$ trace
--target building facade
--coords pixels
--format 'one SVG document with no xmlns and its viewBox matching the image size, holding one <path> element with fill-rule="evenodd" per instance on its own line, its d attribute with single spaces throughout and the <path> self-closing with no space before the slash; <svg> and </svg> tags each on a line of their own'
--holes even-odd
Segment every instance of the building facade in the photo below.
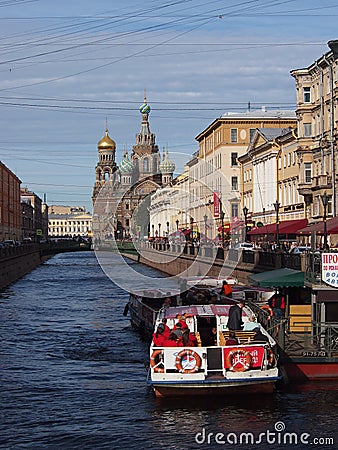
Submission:
<svg viewBox="0 0 338 450">
<path fill-rule="evenodd" d="M 1 162 L 0 163 L 0 241 L 7 240 L 17 240 L 21 239 L 21 217 L 20 194 L 20 187 L 21 181 L 12 171 Z"/>
<path fill-rule="evenodd" d="M 51 213 L 49 216 L 49 230 L 48 228 L 49 237 L 91 237 L 92 231 L 92 214 L 80 211 L 76 211 L 78 212 L 60 213 L 61 214 Z M 74 208 L 69 207 L 69 211 Z"/>
<path fill-rule="evenodd" d="M 208 223 L 215 217 L 218 222 L 218 227 L 222 226 L 220 218 L 223 213 L 223 225 L 233 223 L 239 219 L 243 219 L 242 208 L 243 177 L 241 173 L 240 157 L 247 153 L 247 149 L 256 134 L 257 129 L 285 128 L 296 127 L 296 117 L 294 111 L 269 111 L 262 107 L 262 109 L 243 113 L 226 113 L 212 123 L 195 138 L 199 144 L 199 150 L 189 163 L 189 176 L 195 200 L 192 204 L 192 211 L 193 222 L 203 230 L 206 213 Z M 270 174 L 270 181 L 274 174 Z M 219 204 L 215 203 L 219 197 Z"/>
<path fill-rule="evenodd" d="M 44 201 L 36 194 L 32 191 L 31 191 L 26 187 L 20 190 L 21 205 L 26 202 L 27 206 L 21 206 L 22 213 L 25 211 L 29 216 L 27 220 L 25 221 L 26 225 L 29 224 L 30 218 L 30 207 L 32 211 L 32 217 L 31 221 L 32 227 L 32 231 L 25 229 L 24 231 L 26 234 L 24 237 L 30 237 L 35 240 L 46 239 L 48 238 L 48 207 L 45 201 Z"/>
<path fill-rule="evenodd" d="M 337 109 L 338 87 L 338 40 L 327 42 L 330 50 L 306 68 L 292 70 L 291 75 L 295 78 L 296 86 L 298 129 L 298 144 L 297 153 L 299 161 L 299 192 L 305 199 L 308 219 L 315 222 L 323 218 L 323 206 L 322 197 L 325 193 L 328 197 L 327 214 L 331 216 L 337 216 L 337 142 L 338 138 L 337 123 L 338 118 Z"/>
</svg>

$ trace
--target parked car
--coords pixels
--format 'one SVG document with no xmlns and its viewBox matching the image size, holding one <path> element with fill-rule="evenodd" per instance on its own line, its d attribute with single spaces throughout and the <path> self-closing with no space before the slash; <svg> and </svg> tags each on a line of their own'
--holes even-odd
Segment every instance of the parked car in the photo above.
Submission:
<svg viewBox="0 0 338 450">
<path fill-rule="evenodd" d="M 251 243 L 246 242 L 242 243 L 237 243 L 235 247 L 236 249 L 243 250 L 249 250 L 253 251 L 254 249 L 254 245 Z"/>
<path fill-rule="evenodd" d="M 3 242 L 4 246 L 10 247 L 14 247 L 16 244 L 14 240 L 6 240 L 4 241 Z"/>
<path fill-rule="evenodd" d="M 297 246 L 293 248 L 292 248 L 290 252 L 292 254 L 298 254 L 306 252 L 311 250 L 311 247 L 305 246 Z"/>
</svg>

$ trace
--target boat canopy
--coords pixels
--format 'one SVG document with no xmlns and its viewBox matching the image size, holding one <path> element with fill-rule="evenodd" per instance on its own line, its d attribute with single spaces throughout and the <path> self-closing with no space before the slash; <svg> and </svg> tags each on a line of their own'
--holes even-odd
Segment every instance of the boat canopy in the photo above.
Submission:
<svg viewBox="0 0 338 450">
<path fill-rule="evenodd" d="M 231 304 L 226 305 L 199 305 L 187 306 L 171 307 L 164 310 L 164 317 L 169 318 L 174 318 L 180 315 L 182 316 L 184 315 L 189 317 L 198 316 L 228 316 Z M 247 315 L 243 309 L 243 316 Z"/>
<path fill-rule="evenodd" d="M 278 269 L 260 273 L 259 274 L 251 275 L 248 278 L 250 283 L 255 286 L 266 287 L 304 287 L 304 272 L 287 268 L 281 268 L 283 269 Z"/>
</svg>

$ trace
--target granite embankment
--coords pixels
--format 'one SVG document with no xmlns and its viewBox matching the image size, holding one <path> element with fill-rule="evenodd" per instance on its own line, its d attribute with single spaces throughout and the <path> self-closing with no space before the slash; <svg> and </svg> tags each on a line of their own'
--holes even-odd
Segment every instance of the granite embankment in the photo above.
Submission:
<svg viewBox="0 0 338 450">
<path fill-rule="evenodd" d="M 0 251 L 0 289 L 2 289 L 36 268 L 43 261 L 38 244 L 30 243 L 30 244 L 13 247 L 3 247 Z"/>
</svg>

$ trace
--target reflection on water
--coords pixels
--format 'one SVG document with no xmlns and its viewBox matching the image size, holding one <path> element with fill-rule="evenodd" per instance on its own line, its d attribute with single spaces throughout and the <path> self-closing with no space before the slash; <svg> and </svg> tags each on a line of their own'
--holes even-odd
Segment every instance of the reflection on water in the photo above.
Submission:
<svg viewBox="0 0 338 450">
<path fill-rule="evenodd" d="M 283 423 L 286 431 L 307 432 L 314 436 L 334 436 L 336 431 L 337 411 L 337 383 L 313 383 L 301 386 L 289 386 L 269 397 L 178 399 L 157 399 L 146 389 L 146 372 L 144 364 L 148 357 L 147 346 L 131 328 L 122 312 L 129 296 L 104 275 L 91 252 L 70 254 L 58 255 L 13 285 L 0 296 L 0 400 L 2 406 L 0 448 L 13 449 L 137 449 L 171 449 L 226 448 L 246 449 L 263 448 L 285 449 L 290 447 L 281 444 L 265 445 L 218 444 L 210 438 L 210 444 L 196 442 L 195 437 L 203 431 L 207 434 L 252 432 L 256 435 L 275 429 L 276 423 Z M 335 447 L 320 445 L 321 449 Z M 310 447 L 297 445 L 296 449 Z"/>
</svg>

